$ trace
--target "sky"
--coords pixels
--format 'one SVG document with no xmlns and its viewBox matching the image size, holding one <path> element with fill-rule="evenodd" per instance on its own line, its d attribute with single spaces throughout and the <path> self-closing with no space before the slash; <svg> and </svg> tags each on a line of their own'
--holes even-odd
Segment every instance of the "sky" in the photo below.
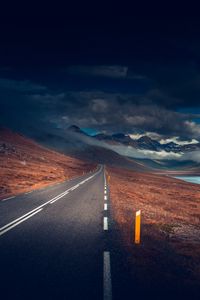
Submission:
<svg viewBox="0 0 200 300">
<path fill-rule="evenodd" d="M 75 124 L 92 134 L 99 132 L 137 134 L 148 132 L 155 133 L 166 139 L 173 137 L 180 140 L 200 139 L 200 21 L 197 9 L 176 4 L 160 6 L 151 4 L 134 4 L 130 7 L 124 3 L 119 6 L 107 3 L 104 7 L 103 2 L 97 2 L 93 5 L 81 2 L 74 2 L 74 6 L 51 6 L 50 3 L 37 6 L 36 2 L 29 1 L 27 7 L 18 3 L 10 9 L 9 5 L 1 10 L 0 27 L 0 125 L 12 128 L 30 135 L 41 135 L 48 132 L 59 131 L 62 136 L 68 126 Z"/>
</svg>

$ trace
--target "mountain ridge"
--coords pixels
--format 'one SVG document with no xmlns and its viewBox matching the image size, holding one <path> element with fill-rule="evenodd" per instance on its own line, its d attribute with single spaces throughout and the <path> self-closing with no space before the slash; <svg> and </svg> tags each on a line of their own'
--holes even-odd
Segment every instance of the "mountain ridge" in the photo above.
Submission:
<svg viewBox="0 0 200 300">
<path fill-rule="evenodd" d="M 193 151 L 198 150 L 200 149 L 200 142 L 195 144 L 189 144 L 181 145 L 172 141 L 164 144 L 148 136 L 144 135 L 137 139 L 132 139 L 128 134 L 120 133 L 109 134 L 101 133 L 91 136 L 88 135 L 77 126 L 73 125 L 68 128 L 69 131 L 72 131 L 89 137 L 96 140 L 104 142 L 110 144 L 129 146 L 133 147 L 133 148 L 142 150 L 159 151 L 173 152 L 176 153 Z"/>
</svg>

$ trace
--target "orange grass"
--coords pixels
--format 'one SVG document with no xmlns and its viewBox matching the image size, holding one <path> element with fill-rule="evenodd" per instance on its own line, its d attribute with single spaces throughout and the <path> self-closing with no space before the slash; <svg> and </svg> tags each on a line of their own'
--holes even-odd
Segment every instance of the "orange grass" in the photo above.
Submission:
<svg viewBox="0 0 200 300">
<path fill-rule="evenodd" d="M 39 188 L 74 177 L 82 175 L 83 173 L 94 169 L 95 165 L 84 162 L 78 159 L 72 158 L 48 149 L 39 145 L 33 141 L 22 136 L 5 129 L 1 129 L 0 132 L 0 199 L 10 196 L 14 194 L 24 193 L 24 192 Z"/>
<path fill-rule="evenodd" d="M 164 176 L 148 173 L 142 173 L 114 168 L 107 168 L 108 172 L 111 177 L 110 184 L 111 199 L 113 214 L 117 224 L 124 245 L 130 255 L 130 262 L 134 263 L 134 269 L 139 268 L 143 274 L 155 273 L 173 277 L 172 273 L 169 269 L 172 264 L 182 267 L 193 275 L 193 279 L 189 276 L 186 280 L 195 279 L 199 283 L 200 274 L 200 185 L 192 184 L 176 179 Z M 134 239 L 134 217 L 137 210 L 142 210 L 141 244 L 138 249 L 133 243 Z M 164 261 L 160 261 L 162 268 L 159 265 L 159 258 Z M 170 258 L 169 253 L 173 253 Z"/>
</svg>

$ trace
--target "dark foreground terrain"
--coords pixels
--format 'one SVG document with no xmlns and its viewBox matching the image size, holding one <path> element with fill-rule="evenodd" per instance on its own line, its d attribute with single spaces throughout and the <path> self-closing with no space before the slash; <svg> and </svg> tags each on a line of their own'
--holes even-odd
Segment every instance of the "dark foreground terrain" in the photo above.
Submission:
<svg viewBox="0 0 200 300">
<path fill-rule="evenodd" d="M 104 299 L 112 299 L 116 300 L 137 298 L 144 299 L 199 299 L 200 289 L 200 185 L 192 184 L 156 173 L 148 173 L 144 167 L 135 171 L 113 167 L 97 167 L 93 164 L 63 155 L 47 149 L 24 137 L 6 130 L 1 130 L 0 158 L 1 162 L 0 174 L 1 178 L 0 225 L 0 233 L 1 299 L 8 299 Z M 140 245 L 134 245 L 134 214 L 140 208 L 142 212 L 142 232 Z"/>
<path fill-rule="evenodd" d="M 118 231 L 121 236 L 121 243 L 126 251 L 126 257 L 124 261 L 125 268 L 128 275 L 127 282 L 132 279 L 132 289 L 130 283 L 127 287 L 127 295 L 133 294 L 137 294 L 144 299 L 177 299 L 198 299 L 200 291 L 200 192 L 200 186 L 195 184 L 190 184 L 176 179 L 149 173 L 142 173 L 129 171 L 120 169 L 111 168 L 107 170 L 111 177 L 110 182 L 112 210 Z M 142 212 L 142 226 L 141 245 L 134 245 L 134 224 L 135 212 L 140 209 Z"/>
</svg>

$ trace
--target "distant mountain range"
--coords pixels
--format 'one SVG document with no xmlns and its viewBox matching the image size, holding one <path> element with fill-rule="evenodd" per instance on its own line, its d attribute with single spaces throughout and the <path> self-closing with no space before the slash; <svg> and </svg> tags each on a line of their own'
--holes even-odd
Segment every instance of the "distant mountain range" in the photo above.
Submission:
<svg viewBox="0 0 200 300">
<path fill-rule="evenodd" d="M 200 150 L 200 143 L 193 144 L 189 144 L 181 145 L 174 142 L 170 142 L 165 144 L 161 144 L 161 143 L 147 136 L 143 136 L 138 139 L 133 139 L 128 135 L 126 135 L 122 133 L 118 133 L 110 135 L 109 135 L 102 133 L 92 136 L 92 137 L 88 135 L 84 132 L 77 126 L 73 125 L 68 128 L 68 129 L 73 132 L 104 142 L 111 145 L 119 145 L 130 146 L 133 148 L 143 150 L 158 151 L 162 151 L 178 153 L 183 152 L 183 153 L 198 150 Z"/>
<path fill-rule="evenodd" d="M 73 125 L 66 130 L 65 135 L 61 135 L 59 130 L 43 133 L 41 135 L 32 137 L 38 143 L 50 149 L 58 151 L 68 156 L 80 159 L 88 163 L 104 164 L 112 166 L 125 168 L 143 172 L 156 172 L 172 170 L 180 170 L 194 174 L 199 173 L 200 168 L 200 164 L 188 158 L 187 160 L 182 161 L 174 159 L 161 159 L 152 157 L 147 153 L 143 156 L 137 157 L 138 150 L 146 150 L 159 151 L 163 150 L 168 151 L 186 151 L 191 151 L 199 149 L 199 144 L 192 144 L 181 146 L 174 143 L 170 143 L 163 145 L 147 136 L 144 136 L 136 140 L 131 139 L 131 137 L 122 133 L 110 135 L 102 134 L 91 136 L 86 133 L 77 126 Z M 27 148 L 26 145 L 30 140 L 26 138 L 22 137 L 22 144 L 18 148 L 14 146 L 15 134 L 8 130 L 0 130 L 0 153 L 5 164 L 7 163 L 4 158 L 11 154 L 19 156 L 22 164 L 28 164 L 28 155 L 33 156 L 33 150 L 28 149 L 33 148 L 33 141 L 29 142 L 31 147 Z M 43 156 L 42 161 L 49 156 L 45 153 Z M 36 153 L 37 160 L 40 160 L 40 154 Z M 17 135 L 16 141 L 19 142 L 21 138 Z M 131 147 L 131 152 L 127 151 Z M 18 152 L 20 148 L 23 152 Z M 49 149 L 50 153 L 55 153 L 50 150 Z M 76 169 L 78 166 L 72 167 Z M 132 149 L 137 149 L 133 151 Z"/>
</svg>

